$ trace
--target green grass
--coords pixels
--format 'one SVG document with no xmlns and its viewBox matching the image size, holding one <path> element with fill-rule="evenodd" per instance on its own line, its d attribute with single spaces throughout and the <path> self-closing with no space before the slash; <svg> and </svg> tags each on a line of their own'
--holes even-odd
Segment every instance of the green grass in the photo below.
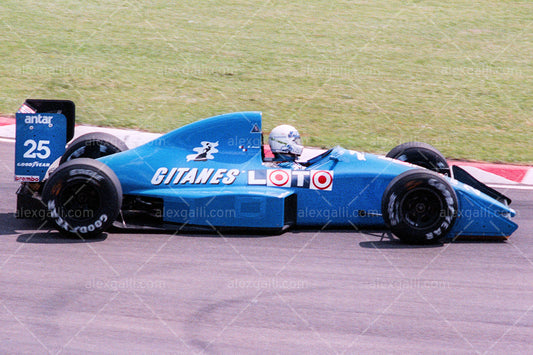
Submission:
<svg viewBox="0 0 533 355">
<path fill-rule="evenodd" d="M 348 148 L 384 153 L 397 144 L 411 140 L 425 141 L 436 146 L 448 157 L 456 158 L 524 163 L 533 163 L 533 3 L 529 1 L 374 1 L 368 2 L 312 0 L 273 1 L 198 0 L 194 1 L 94 1 L 52 0 L 39 5 L 34 1 L 4 0 L 0 6 L 0 113 L 13 113 L 26 98 L 62 98 L 76 101 L 78 121 L 83 123 L 164 132 L 201 118 L 232 111 L 263 110 L 265 132 L 282 123 L 294 124 L 300 130 L 306 145 L 319 146 L 343 145 Z"/>
</svg>

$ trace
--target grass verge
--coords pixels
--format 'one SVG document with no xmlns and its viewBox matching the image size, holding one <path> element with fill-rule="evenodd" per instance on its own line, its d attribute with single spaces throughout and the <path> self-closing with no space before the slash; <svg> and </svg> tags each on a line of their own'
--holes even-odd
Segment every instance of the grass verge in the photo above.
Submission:
<svg viewBox="0 0 533 355">
<path fill-rule="evenodd" d="M 26 98 L 66 98 L 76 102 L 79 122 L 91 124 L 165 132 L 201 118 L 232 111 L 263 110 L 265 132 L 282 123 L 294 124 L 302 134 L 306 145 L 327 147 L 337 144 L 354 149 L 382 153 L 405 141 L 416 140 L 429 142 L 451 158 L 528 163 L 533 162 L 533 4 L 529 1 L 379 1 L 369 2 L 306 0 L 282 1 L 130 1 L 91 1 L 55 0 L 40 4 L 26 0 L 5 0 L 0 7 L 0 113 L 13 113 Z"/>
</svg>

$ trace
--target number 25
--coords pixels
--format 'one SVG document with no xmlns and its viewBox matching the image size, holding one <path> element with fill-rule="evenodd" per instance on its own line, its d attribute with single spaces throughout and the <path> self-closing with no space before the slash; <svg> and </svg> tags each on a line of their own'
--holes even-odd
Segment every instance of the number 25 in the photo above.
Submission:
<svg viewBox="0 0 533 355">
<path fill-rule="evenodd" d="M 23 157 L 33 159 L 37 158 L 40 159 L 47 159 L 51 154 L 50 148 L 48 146 L 51 142 L 48 140 L 39 140 L 38 143 L 34 140 L 30 139 L 24 142 L 24 147 L 30 146 L 28 150 L 24 153 Z"/>
</svg>

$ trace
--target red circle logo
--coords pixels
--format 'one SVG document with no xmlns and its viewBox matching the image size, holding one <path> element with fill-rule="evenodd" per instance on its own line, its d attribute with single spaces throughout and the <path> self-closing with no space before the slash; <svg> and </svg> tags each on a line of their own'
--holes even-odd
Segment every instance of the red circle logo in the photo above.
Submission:
<svg viewBox="0 0 533 355">
<path fill-rule="evenodd" d="M 318 171 L 312 175 L 312 182 L 314 186 L 318 189 L 322 190 L 330 188 L 332 184 L 333 178 L 330 172 L 326 171 Z"/>
<path fill-rule="evenodd" d="M 290 176 L 289 173 L 283 170 L 275 170 L 270 173 L 269 178 L 270 182 L 274 185 L 280 187 L 278 186 L 283 186 L 287 184 L 290 180 Z"/>
</svg>

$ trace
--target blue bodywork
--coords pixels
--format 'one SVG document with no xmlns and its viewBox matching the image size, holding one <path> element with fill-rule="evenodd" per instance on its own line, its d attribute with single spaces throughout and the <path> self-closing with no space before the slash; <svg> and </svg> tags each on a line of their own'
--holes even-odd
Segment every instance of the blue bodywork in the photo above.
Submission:
<svg viewBox="0 0 533 355">
<path fill-rule="evenodd" d="M 381 213 L 381 201 L 384 191 L 393 178 L 407 170 L 423 168 L 377 155 L 363 153 L 336 147 L 305 164 L 305 169 L 280 169 L 264 159 L 260 112 L 239 112 L 212 117 L 184 126 L 140 147 L 99 159 L 113 170 L 121 182 L 124 196 L 161 200 L 163 208 L 160 218 L 165 224 L 182 224 L 211 227 L 282 229 L 287 226 L 385 226 Z M 506 237 L 512 234 L 518 226 L 510 220 L 516 213 L 507 206 L 467 185 L 446 177 L 456 191 L 459 207 L 457 219 L 447 237 L 452 238 L 461 235 Z"/>
</svg>

